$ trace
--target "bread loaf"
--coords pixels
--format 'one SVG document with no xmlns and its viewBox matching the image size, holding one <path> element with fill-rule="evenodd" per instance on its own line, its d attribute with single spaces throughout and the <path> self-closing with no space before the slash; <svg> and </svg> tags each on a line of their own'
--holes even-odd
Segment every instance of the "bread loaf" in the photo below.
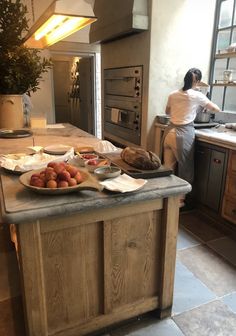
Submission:
<svg viewBox="0 0 236 336">
<path fill-rule="evenodd" d="M 161 161 L 159 157 L 154 153 L 150 151 L 145 151 L 144 149 L 132 147 L 127 147 L 121 151 L 121 158 L 128 164 L 138 169 L 147 170 L 151 170 L 158 169 L 161 165 Z"/>
</svg>

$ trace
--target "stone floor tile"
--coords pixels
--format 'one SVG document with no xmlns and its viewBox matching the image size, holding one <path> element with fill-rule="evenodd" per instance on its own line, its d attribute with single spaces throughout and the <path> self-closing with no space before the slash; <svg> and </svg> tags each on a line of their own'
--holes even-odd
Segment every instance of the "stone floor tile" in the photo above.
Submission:
<svg viewBox="0 0 236 336">
<path fill-rule="evenodd" d="M 172 315 L 175 315 L 183 312 L 213 300 L 216 299 L 216 295 L 213 293 L 198 279 L 183 265 L 177 261 L 176 266 L 175 278 L 174 291 L 174 298 L 173 302 Z"/>
<path fill-rule="evenodd" d="M 211 241 L 208 242 L 207 245 L 231 263 L 236 266 L 236 241 L 233 240 L 228 237 L 225 237 Z"/>
<path fill-rule="evenodd" d="M 110 333 L 111 336 L 171 336 L 184 336 L 184 335 L 179 328 L 172 319 L 168 318 L 168 319 L 161 320 L 151 319 L 149 321 L 145 321 L 145 323 L 137 323 L 134 325 L 130 325 L 127 329 L 127 327 L 119 329 Z"/>
<path fill-rule="evenodd" d="M 206 304 L 194 309 L 179 315 L 173 317 L 173 319 L 182 331 L 185 336 L 232 336 L 236 334 L 236 314 L 229 310 L 227 306 L 220 301 L 217 300 L 213 302 Z"/>
<path fill-rule="evenodd" d="M 26 334 L 25 330 L 23 312 L 23 308 L 21 300 L 21 297 L 17 297 L 1 302 L 0 303 L 0 335 L 3 336 L 25 336 Z"/>
<path fill-rule="evenodd" d="M 232 293 L 228 295 L 227 295 L 220 299 L 236 314 L 236 292 L 235 292 L 233 293 Z"/>
<path fill-rule="evenodd" d="M 178 235 L 177 246 L 177 250 L 184 249 L 195 246 L 201 244 L 201 242 L 189 232 L 184 229 L 181 227 L 179 227 Z"/>
<path fill-rule="evenodd" d="M 213 251 L 206 246 L 201 245 L 185 250 L 181 250 L 177 252 L 178 260 L 183 264 L 200 280 L 213 292 L 218 296 L 222 296 L 236 291 L 236 271 L 235 267 L 226 262 L 225 262 L 223 258 L 219 256 Z"/>
<path fill-rule="evenodd" d="M 209 218 L 203 215 L 197 211 L 192 211 L 194 212 L 189 212 L 181 214 L 180 217 L 179 221 L 182 226 L 193 234 L 199 239 L 204 242 L 215 239 L 223 237 L 224 235 L 221 231 L 217 230 L 213 225 L 210 225 L 211 222 Z"/>
</svg>

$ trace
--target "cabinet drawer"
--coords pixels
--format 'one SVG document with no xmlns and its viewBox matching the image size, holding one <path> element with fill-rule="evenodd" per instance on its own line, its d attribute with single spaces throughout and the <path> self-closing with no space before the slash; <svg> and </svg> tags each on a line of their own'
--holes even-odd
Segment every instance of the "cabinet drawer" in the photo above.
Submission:
<svg viewBox="0 0 236 336">
<path fill-rule="evenodd" d="M 236 198 L 231 198 L 225 197 L 223 206 L 222 217 L 226 218 L 226 219 L 235 224 L 236 224 Z"/>
</svg>

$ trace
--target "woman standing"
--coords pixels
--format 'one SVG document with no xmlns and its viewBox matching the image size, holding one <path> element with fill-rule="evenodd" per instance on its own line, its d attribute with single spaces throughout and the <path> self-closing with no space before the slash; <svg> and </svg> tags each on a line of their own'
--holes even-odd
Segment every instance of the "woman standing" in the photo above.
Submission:
<svg viewBox="0 0 236 336">
<path fill-rule="evenodd" d="M 191 68 L 186 74 L 184 78 L 184 85 L 182 89 L 174 91 L 169 95 L 165 113 L 170 116 L 170 124 L 165 131 L 164 138 L 164 165 L 169 168 L 176 170 L 176 174 L 190 183 L 193 183 L 194 173 L 194 149 L 195 131 L 193 122 L 196 116 L 197 110 L 199 106 L 210 110 L 214 113 L 220 111 L 219 107 L 208 99 L 205 95 L 195 89 L 200 83 L 202 76 L 201 71 L 196 68 Z"/>
</svg>

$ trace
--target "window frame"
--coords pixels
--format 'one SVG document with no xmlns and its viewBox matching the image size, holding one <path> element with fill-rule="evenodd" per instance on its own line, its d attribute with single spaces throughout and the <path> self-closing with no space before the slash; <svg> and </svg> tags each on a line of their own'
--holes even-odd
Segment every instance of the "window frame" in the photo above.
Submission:
<svg viewBox="0 0 236 336">
<path fill-rule="evenodd" d="M 210 96 L 212 96 L 212 92 L 214 87 L 214 79 L 215 65 L 217 58 L 216 59 L 217 51 L 216 49 L 217 45 L 217 41 L 218 35 L 220 31 L 229 30 L 230 30 L 230 41 L 232 40 L 233 30 L 235 29 L 236 32 L 236 22 L 234 25 L 234 19 L 236 16 L 236 0 L 233 0 L 233 4 L 231 24 L 228 26 L 221 28 L 219 28 L 220 13 L 221 7 L 221 3 L 228 0 L 216 0 L 215 13 L 212 44 L 211 53 L 210 72 L 209 76 L 210 86 Z M 227 85 L 223 87 L 222 109 L 222 111 L 224 111 L 226 94 L 227 90 Z M 226 61 L 226 69 L 229 69 L 229 66 L 231 57 L 227 56 L 225 57 Z M 236 113 L 236 111 L 231 111 L 229 112 Z M 236 84 L 235 86 L 235 91 L 236 89 Z"/>
</svg>

